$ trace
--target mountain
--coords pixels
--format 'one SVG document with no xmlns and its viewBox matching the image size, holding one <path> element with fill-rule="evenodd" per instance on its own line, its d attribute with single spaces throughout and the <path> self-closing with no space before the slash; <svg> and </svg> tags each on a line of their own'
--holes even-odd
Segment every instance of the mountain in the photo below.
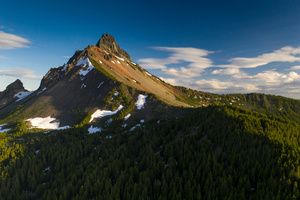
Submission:
<svg viewBox="0 0 300 200">
<path fill-rule="evenodd" d="M 158 112 L 163 112 L 158 106 L 169 107 L 176 106 L 191 107 L 195 105 L 183 100 L 186 96 L 181 89 L 171 86 L 148 72 L 132 61 L 129 55 L 117 45 L 116 40 L 111 36 L 107 34 L 103 34 L 96 46 L 92 45 L 87 47 L 81 51 L 77 50 L 67 63 L 57 68 L 51 68 L 43 78 L 39 88 L 29 96 L 0 110 L 0 116 L 17 109 L 20 111 L 18 116 L 24 115 L 28 118 L 34 118 L 38 117 L 45 118 L 49 116 L 59 121 L 61 126 L 73 126 L 76 122 L 76 114 L 90 112 L 94 112 L 98 109 L 106 109 L 113 110 L 117 109 L 120 105 L 124 106 L 122 116 L 132 114 L 132 121 L 135 115 L 141 120 L 148 120 L 156 116 Z M 147 96 L 147 102 L 144 109 L 136 109 L 132 104 L 138 101 L 139 94 Z M 173 116 L 172 111 L 163 114 Z"/>
<path fill-rule="evenodd" d="M 42 80 L 39 88 L 33 92 L 26 91 L 20 81 L 16 81 L 0 93 L 0 102 L 7 102 L 0 107 L 0 199 L 209 199 L 299 199 L 300 169 L 300 101 L 279 96 L 253 93 L 249 94 L 234 94 L 218 95 L 170 85 L 151 74 L 132 61 L 128 53 L 119 47 L 112 36 L 104 34 L 97 44 L 76 51 L 67 64 L 49 70 Z"/>
<path fill-rule="evenodd" d="M 16 100 L 16 101 L 20 101 L 22 99 L 26 97 L 31 93 L 25 89 L 22 82 L 18 79 L 16 81 L 7 86 L 5 90 L 2 92 L 0 92 L 0 109 L 5 106 L 11 103 Z"/>
</svg>

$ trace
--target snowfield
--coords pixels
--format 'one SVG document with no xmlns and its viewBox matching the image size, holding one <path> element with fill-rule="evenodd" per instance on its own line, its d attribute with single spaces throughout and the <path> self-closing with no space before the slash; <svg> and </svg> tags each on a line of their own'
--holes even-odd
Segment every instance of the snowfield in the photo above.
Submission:
<svg viewBox="0 0 300 200">
<path fill-rule="evenodd" d="M 59 127 L 60 123 L 61 122 L 58 122 L 50 123 L 56 120 L 56 118 L 51 118 L 51 116 L 49 116 L 45 118 L 38 117 L 34 118 L 32 118 L 25 120 L 31 122 L 32 126 L 36 128 L 43 129 L 45 129 L 60 130 L 69 128 L 69 126 Z"/>
<path fill-rule="evenodd" d="M 88 130 L 89 134 L 92 134 L 97 132 L 101 132 L 102 129 L 100 128 L 91 126 Z"/>
<path fill-rule="evenodd" d="M 80 66 L 83 65 L 84 67 L 88 66 L 88 68 L 86 69 L 81 69 L 79 72 L 80 75 L 82 76 L 86 76 L 90 71 L 94 69 L 94 67 L 90 61 L 88 57 L 84 58 L 82 58 L 77 62 L 76 66 Z"/>
<path fill-rule="evenodd" d="M 134 104 L 136 105 L 138 110 L 142 109 L 144 106 L 144 105 L 146 102 L 147 95 L 143 95 L 141 93 L 138 97 L 138 99 L 136 103 Z"/>
<path fill-rule="evenodd" d="M 94 118 L 101 118 L 107 116 L 113 115 L 115 114 L 122 109 L 123 109 L 124 106 L 120 105 L 115 111 L 103 110 L 101 110 L 99 109 L 92 114 L 90 122 L 92 122 Z"/>
<path fill-rule="evenodd" d="M 24 92 L 20 92 L 14 95 L 14 97 L 20 98 L 17 100 L 16 101 L 16 102 L 21 100 L 25 98 L 31 94 L 33 92 L 27 91 L 22 91 Z"/>
</svg>

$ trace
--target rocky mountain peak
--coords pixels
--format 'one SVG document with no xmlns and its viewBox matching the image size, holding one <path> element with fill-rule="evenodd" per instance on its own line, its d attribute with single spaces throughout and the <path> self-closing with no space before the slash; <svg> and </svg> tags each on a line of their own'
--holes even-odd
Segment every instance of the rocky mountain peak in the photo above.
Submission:
<svg viewBox="0 0 300 200">
<path fill-rule="evenodd" d="M 104 50 L 110 51 L 112 53 L 116 54 L 117 56 L 124 57 L 131 61 L 131 59 L 128 53 L 119 47 L 119 44 L 118 46 L 114 37 L 106 33 L 107 34 L 103 34 L 101 38 L 96 45 L 98 47 Z"/>
<path fill-rule="evenodd" d="M 13 91 L 20 90 L 25 90 L 25 89 L 22 82 L 18 79 L 6 87 L 6 90 L 15 90 Z"/>
</svg>

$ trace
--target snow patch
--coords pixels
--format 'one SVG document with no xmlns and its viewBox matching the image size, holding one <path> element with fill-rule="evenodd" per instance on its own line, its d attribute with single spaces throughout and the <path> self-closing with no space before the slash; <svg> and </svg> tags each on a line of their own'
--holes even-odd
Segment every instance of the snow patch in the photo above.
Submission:
<svg viewBox="0 0 300 200">
<path fill-rule="evenodd" d="M 117 63 L 121 64 L 120 61 L 117 61 Z"/>
<path fill-rule="evenodd" d="M 133 79 L 132 79 L 136 84 L 137 82 L 137 81 Z"/>
<path fill-rule="evenodd" d="M 124 117 L 125 122 L 127 119 L 130 119 L 128 118 L 132 115 L 130 113 L 128 114 Z"/>
<path fill-rule="evenodd" d="M 146 122 L 144 120 L 140 120 L 141 124 L 142 123 Z"/>
<path fill-rule="evenodd" d="M 141 127 L 140 123 L 139 125 L 138 123 L 137 125 L 131 128 L 130 131 L 134 131 L 137 127 Z"/>
<path fill-rule="evenodd" d="M 138 110 L 142 109 L 143 108 L 145 103 L 146 103 L 146 99 L 148 95 L 144 95 L 140 94 L 138 97 L 138 99 L 136 103 L 134 104 L 136 105 Z"/>
<path fill-rule="evenodd" d="M 62 71 L 66 71 L 68 67 L 68 64 L 64 64 L 63 69 L 62 67 Z"/>
<path fill-rule="evenodd" d="M 105 81 L 101 82 L 97 88 L 101 88 L 100 87 L 104 82 Z"/>
<path fill-rule="evenodd" d="M 10 129 L 3 129 L 2 127 L 8 124 L 3 124 L 1 125 L 0 126 L 0 133 L 8 132 Z"/>
<path fill-rule="evenodd" d="M 47 89 L 46 87 L 44 88 L 39 92 L 38 91 L 37 95 L 41 93 Z"/>
<path fill-rule="evenodd" d="M 138 65 L 136 63 L 132 62 L 130 62 L 134 65 Z"/>
<path fill-rule="evenodd" d="M 37 155 L 40 151 L 41 150 L 36 150 L 35 152 Z"/>
<path fill-rule="evenodd" d="M 119 92 L 117 90 L 114 94 L 114 96 L 118 96 L 119 94 Z"/>
<path fill-rule="evenodd" d="M 97 132 L 101 132 L 103 130 L 101 128 L 97 127 L 95 127 L 91 126 L 88 130 L 89 134 L 92 134 Z"/>
<path fill-rule="evenodd" d="M 102 62 L 103 61 L 99 60 L 99 63 L 102 64 Z"/>
<path fill-rule="evenodd" d="M 116 58 L 122 61 L 124 61 L 124 59 L 117 56 L 115 56 Z"/>
<path fill-rule="evenodd" d="M 24 91 L 20 92 L 14 95 L 14 97 L 20 98 L 19 99 L 15 101 L 17 102 L 25 98 L 31 94 L 33 92 L 27 91 Z"/>
<path fill-rule="evenodd" d="M 81 89 L 87 87 L 85 84 L 82 84 Z"/>
<path fill-rule="evenodd" d="M 123 108 L 125 106 L 120 105 L 115 111 L 103 110 L 101 110 L 99 109 L 92 114 L 90 122 L 92 122 L 94 118 L 101 118 L 107 116 L 113 115 L 115 114 Z"/>
<path fill-rule="evenodd" d="M 114 64 L 116 63 L 114 61 L 110 61 Z"/>
<path fill-rule="evenodd" d="M 61 122 L 58 122 L 50 123 L 56 120 L 56 118 L 51 118 L 51 116 L 49 116 L 45 118 L 38 117 L 34 118 L 32 118 L 25 120 L 31 122 L 32 126 L 36 128 L 44 129 L 61 130 L 69 128 L 69 126 L 59 127 L 60 123 Z"/>
<path fill-rule="evenodd" d="M 151 74 L 146 71 L 145 73 L 150 76 L 152 76 L 152 74 Z"/>
<path fill-rule="evenodd" d="M 88 68 L 86 69 L 81 69 L 79 72 L 80 75 L 84 77 L 85 76 L 92 70 L 94 69 L 94 67 L 90 61 L 88 57 L 84 58 L 82 58 L 77 62 L 76 66 L 80 66 L 83 65 L 84 67 L 88 66 Z M 85 78 L 80 79 L 82 80 Z"/>
<path fill-rule="evenodd" d="M 104 50 L 104 52 L 108 55 L 110 54 L 108 52 Z"/>
</svg>

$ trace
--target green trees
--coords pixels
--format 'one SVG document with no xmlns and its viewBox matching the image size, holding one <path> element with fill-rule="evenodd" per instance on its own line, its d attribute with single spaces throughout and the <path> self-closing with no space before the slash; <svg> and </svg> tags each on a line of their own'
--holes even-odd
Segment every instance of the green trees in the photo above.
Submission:
<svg viewBox="0 0 300 200">
<path fill-rule="evenodd" d="M 34 140 L 25 138 L 23 142 L 15 143 L 6 148 L 8 133 L 3 133 L 1 143 L 1 153 L 2 159 L 0 165 L 3 175 L 1 180 L 0 195 L 2 199 L 209 199 L 299 199 L 299 183 L 300 156 L 299 139 L 300 127 L 297 123 L 229 106 L 211 106 L 199 109 L 182 118 L 160 122 L 154 121 L 145 123 L 145 127 L 134 131 L 114 132 L 113 128 L 98 134 L 87 134 L 86 126 L 60 131 L 51 135 L 41 135 Z M 105 136 L 113 134 L 112 139 Z M 21 124 L 18 130 L 23 130 Z"/>
</svg>

